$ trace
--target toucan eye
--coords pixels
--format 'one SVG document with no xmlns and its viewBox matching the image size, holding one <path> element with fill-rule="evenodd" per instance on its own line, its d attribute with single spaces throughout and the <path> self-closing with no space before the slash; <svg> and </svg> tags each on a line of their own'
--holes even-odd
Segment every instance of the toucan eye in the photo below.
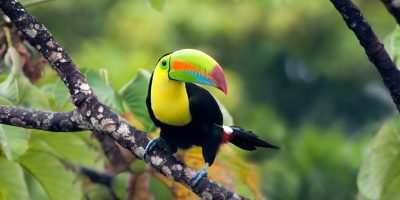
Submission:
<svg viewBox="0 0 400 200">
<path fill-rule="evenodd" d="M 161 65 L 165 67 L 167 65 L 167 61 L 165 60 L 163 60 L 161 64 L 163 64 Z"/>
</svg>

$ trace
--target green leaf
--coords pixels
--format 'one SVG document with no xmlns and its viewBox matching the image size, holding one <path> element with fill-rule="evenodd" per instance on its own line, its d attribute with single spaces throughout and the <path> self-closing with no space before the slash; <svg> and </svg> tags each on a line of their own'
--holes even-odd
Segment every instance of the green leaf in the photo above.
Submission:
<svg viewBox="0 0 400 200">
<path fill-rule="evenodd" d="M 147 164 L 144 162 L 139 162 L 141 161 L 137 162 L 135 161 L 131 163 L 129 167 L 131 171 L 137 173 L 141 173 L 145 171 L 147 167 Z"/>
<path fill-rule="evenodd" d="M 25 153 L 28 148 L 28 143 L 30 138 L 31 132 L 29 129 L 25 129 L 11 126 L 4 125 L 0 125 L 0 140 L 1 148 L 4 153 L 9 160 L 13 160 Z"/>
<path fill-rule="evenodd" d="M 23 171 L 20 165 L 12 161 L 10 161 L 4 158 L 5 157 L 0 157 L 0 200 L 25 199 L 29 199 L 29 195 L 26 183 L 24 177 Z"/>
<path fill-rule="evenodd" d="M 0 105 L 7 106 L 11 106 L 15 104 L 7 99 L 7 98 L 0 96 Z"/>
<path fill-rule="evenodd" d="M 85 199 L 88 200 L 102 200 L 111 199 L 115 199 L 115 198 L 111 193 L 108 187 L 99 184 L 96 184 L 92 185 L 85 190 Z"/>
<path fill-rule="evenodd" d="M 398 68 L 399 68 L 400 64 L 399 62 L 400 54 L 400 28 L 399 26 L 395 26 L 397 27 L 384 39 L 384 45 L 390 56 L 395 63 Z"/>
<path fill-rule="evenodd" d="M 93 70 L 87 70 L 85 74 L 91 87 L 96 95 L 102 102 L 108 106 L 114 111 L 119 114 L 122 114 L 123 112 L 122 102 L 121 98 L 115 90 L 108 84 L 107 85 L 107 80 L 103 80 L 100 75 Z"/>
<path fill-rule="evenodd" d="M 8 99 L 9 101 L 17 103 L 20 101 L 21 92 L 19 87 L 20 81 L 17 80 L 22 76 L 22 67 L 23 65 L 22 60 L 19 54 L 15 48 L 13 47 L 9 47 L 4 57 L 5 63 L 10 66 L 11 70 L 11 71 L 4 82 L 0 84 L 0 96 L 2 96 Z"/>
<path fill-rule="evenodd" d="M 169 188 L 162 182 L 157 178 L 155 176 L 151 176 L 150 179 L 149 188 L 150 192 L 154 195 L 154 199 L 174 199 L 174 197 Z"/>
<path fill-rule="evenodd" d="M 12 73 L 12 72 L 8 75 L 7 79 L 0 83 L 0 96 L 4 102 L 11 102 L 17 104 L 23 105 L 28 107 L 43 108 L 48 108 L 49 106 L 47 99 L 44 93 L 35 86 L 31 84 L 29 80 L 21 73 Z"/>
<path fill-rule="evenodd" d="M 112 178 L 111 187 L 113 191 L 119 199 L 127 199 L 126 183 L 128 182 L 129 174 L 129 172 L 122 172 Z"/>
<path fill-rule="evenodd" d="M 17 103 L 25 106 L 39 108 L 48 108 L 49 105 L 47 100 L 39 89 L 30 82 L 25 76 L 22 69 L 24 64 L 23 60 L 17 50 L 13 47 L 9 47 L 4 57 L 5 64 L 11 66 L 11 71 L 7 77 L 5 81 L 0 84 L 0 95 L 8 100 L 8 101 Z M 32 96 L 37 97 L 32 99 Z"/>
<path fill-rule="evenodd" d="M 69 92 L 63 81 L 59 80 L 58 80 L 55 85 L 54 87 L 53 94 L 54 95 L 55 103 L 57 109 L 62 109 L 69 100 L 70 96 Z"/>
<path fill-rule="evenodd" d="M 360 194 L 367 199 L 379 199 L 384 200 L 397 199 L 400 195 L 400 120 L 397 116 L 396 120 L 391 120 L 385 123 L 378 132 L 374 139 L 372 146 L 364 157 L 363 163 L 359 172 L 357 181 Z"/>
<path fill-rule="evenodd" d="M 51 96 L 46 93 L 38 88 L 34 85 L 32 85 L 30 81 L 23 75 L 19 75 L 16 77 L 16 81 L 18 82 L 17 86 L 19 91 L 19 104 L 24 105 L 22 106 L 45 109 L 49 109 L 50 105 L 48 100 Z"/>
<path fill-rule="evenodd" d="M 4 82 L 0 83 L 0 96 L 7 100 L 11 102 L 15 102 L 15 103 L 19 102 L 19 95 L 18 84 L 16 80 L 15 79 L 14 74 L 9 74 L 7 78 Z"/>
<path fill-rule="evenodd" d="M 124 101 L 127 105 L 129 109 L 141 122 L 144 125 L 145 131 L 149 131 L 153 127 L 153 123 L 150 118 L 147 108 L 146 103 L 146 99 L 148 91 L 148 86 L 150 79 L 150 73 L 144 70 L 139 70 L 136 76 L 132 79 L 120 89 L 119 93 L 122 97 Z"/>
<path fill-rule="evenodd" d="M 65 168 L 65 166 L 56 158 L 48 154 L 44 153 L 29 151 L 25 155 L 21 156 L 18 160 L 22 165 L 25 168 L 39 181 L 47 193 L 51 200 L 71 200 L 82 199 L 81 183 L 77 179 L 76 175 L 71 171 Z"/>
<path fill-rule="evenodd" d="M 162 12 L 165 8 L 167 1 L 168 0 L 148 0 L 149 3 L 151 7 L 155 10 L 159 12 Z"/>
<path fill-rule="evenodd" d="M 45 190 L 41 184 L 33 175 L 29 173 L 25 170 L 24 177 L 25 175 L 25 180 L 28 187 L 30 198 L 30 199 L 35 200 L 35 199 L 46 200 L 50 200 L 49 196 L 48 195 Z"/>
<path fill-rule="evenodd" d="M 32 133 L 32 137 L 30 145 L 30 150 L 43 151 L 49 153 L 61 159 L 65 159 L 74 163 L 86 166 L 100 168 L 104 165 L 99 159 L 100 153 L 95 149 L 87 145 L 85 141 L 79 136 L 84 134 L 88 135 L 91 134 L 87 132 L 73 133 L 59 133 L 53 132 L 35 131 Z"/>
<path fill-rule="evenodd" d="M 23 73 L 22 67 L 24 66 L 23 61 L 20 55 L 16 49 L 16 48 L 10 45 L 4 57 L 5 63 L 11 67 L 11 72 L 10 74 L 14 75 L 18 75 Z"/>
</svg>

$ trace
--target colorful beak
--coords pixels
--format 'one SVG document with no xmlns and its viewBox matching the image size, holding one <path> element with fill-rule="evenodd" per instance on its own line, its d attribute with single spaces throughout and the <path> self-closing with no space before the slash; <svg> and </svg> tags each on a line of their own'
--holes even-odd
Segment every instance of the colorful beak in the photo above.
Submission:
<svg viewBox="0 0 400 200">
<path fill-rule="evenodd" d="M 224 73 L 222 69 L 218 63 L 212 58 L 206 54 L 200 51 L 191 49 L 184 49 L 175 52 L 171 54 L 170 59 L 169 78 L 173 80 L 187 82 L 203 84 L 213 86 L 219 89 L 227 95 L 227 87 L 225 78 Z"/>
</svg>

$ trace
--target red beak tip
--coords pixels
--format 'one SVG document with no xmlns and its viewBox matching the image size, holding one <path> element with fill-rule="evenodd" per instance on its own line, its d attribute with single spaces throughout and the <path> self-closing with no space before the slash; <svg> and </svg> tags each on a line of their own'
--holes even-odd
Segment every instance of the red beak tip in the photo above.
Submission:
<svg viewBox="0 0 400 200">
<path fill-rule="evenodd" d="M 222 90 L 225 95 L 229 94 L 228 93 L 227 88 L 223 88 Z"/>
<path fill-rule="evenodd" d="M 211 75 L 215 80 L 217 84 L 219 89 L 225 93 L 226 96 L 227 94 L 227 87 L 225 78 L 224 73 L 221 67 L 217 64 L 214 68 L 211 73 Z"/>
</svg>

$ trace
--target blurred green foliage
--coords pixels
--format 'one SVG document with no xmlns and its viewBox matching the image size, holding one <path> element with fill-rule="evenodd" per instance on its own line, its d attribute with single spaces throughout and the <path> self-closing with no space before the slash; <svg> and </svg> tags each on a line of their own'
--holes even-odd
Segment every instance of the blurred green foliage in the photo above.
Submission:
<svg viewBox="0 0 400 200">
<path fill-rule="evenodd" d="M 377 128 L 394 110 L 392 103 L 376 72 L 353 35 L 348 29 L 329 1 L 311 0 L 300 1 L 290 0 L 260 0 L 256 1 L 242 0 L 218 1 L 205 0 L 201 1 L 171 0 L 164 5 L 161 1 L 119 1 L 101 0 L 91 1 L 69 0 L 57 0 L 28 9 L 47 26 L 57 39 L 71 54 L 76 63 L 82 68 L 99 69 L 108 68 L 110 85 L 118 90 L 135 76 L 139 68 L 152 70 L 158 58 L 165 53 L 184 48 L 197 48 L 215 57 L 227 72 L 229 96 L 215 94 L 233 114 L 236 124 L 253 130 L 263 138 L 281 147 L 280 151 L 239 152 L 258 163 L 262 171 L 262 188 L 268 199 L 356 199 L 358 191 L 356 181 L 363 153 Z M 356 1 L 379 36 L 384 39 L 394 28 L 394 21 L 379 1 Z M 42 87 L 54 83 L 56 75 L 48 68 L 46 75 L 38 84 Z M 0 160 L 0 168 L 11 168 L 16 177 L 20 176 L 22 170 L 5 160 Z M 55 100 L 48 105 L 58 105 L 58 109 L 67 109 L 62 101 Z M 163 8 L 159 13 L 150 7 L 151 2 L 154 7 Z M 54 87 L 62 86 L 61 82 Z"/>
</svg>

